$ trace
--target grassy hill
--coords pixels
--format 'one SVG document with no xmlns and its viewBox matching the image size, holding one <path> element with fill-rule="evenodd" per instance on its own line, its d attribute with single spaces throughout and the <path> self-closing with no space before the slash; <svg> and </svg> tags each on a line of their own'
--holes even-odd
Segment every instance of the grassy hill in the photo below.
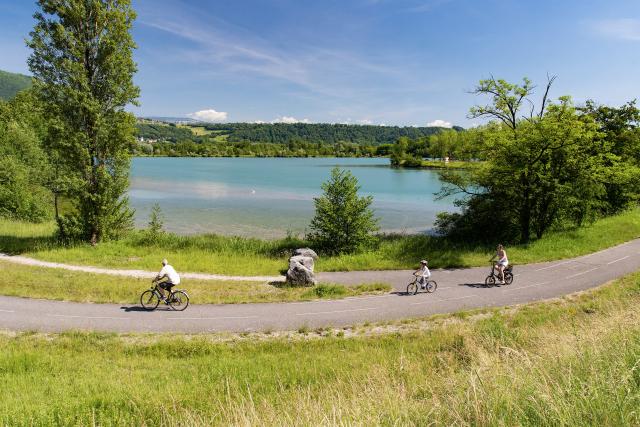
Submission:
<svg viewBox="0 0 640 427">
<path fill-rule="evenodd" d="M 139 119 L 138 126 L 138 135 L 146 139 L 154 139 L 171 142 L 190 140 L 194 142 L 210 142 L 253 143 L 287 144 L 299 142 L 327 144 L 335 144 L 341 142 L 378 146 L 384 144 L 392 144 L 400 137 L 407 137 L 411 139 L 416 139 L 434 134 L 443 129 L 436 127 L 409 127 L 314 123 L 296 123 L 288 124 L 282 123 L 266 124 L 244 123 L 225 123 L 221 124 L 199 123 L 189 123 L 179 124 L 163 122 L 158 120 Z"/>
<path fill-rule="evenodd" d="M 0 70 L 0 99 L 5 100 L 13 98 L 18 92 L 27 88 L 31 86 L 31 77 L 22 74 L 12 73 Z"/>
</svg>

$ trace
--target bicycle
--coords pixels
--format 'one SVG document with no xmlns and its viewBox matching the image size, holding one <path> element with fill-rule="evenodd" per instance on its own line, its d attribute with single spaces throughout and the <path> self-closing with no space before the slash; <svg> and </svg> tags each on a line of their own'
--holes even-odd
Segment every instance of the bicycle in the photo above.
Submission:
<svg viewBox="0 0 640 427">
<path fill-rule="evenodd" d="M 433 280 L 425 280 L 425 283 L 422 284 L 418 283 L 421 276 L 415 276 L 414 280 L 408 284 L 407 289 L 407 295 L 416 295 L 420 288 L 424 290 L 428 293 L 433 293 L 437 288 L 437 282 Z"/>
<path fill-rule="evenodd" d="M 486 277 L 485 281 L 485 285 L 490 286 L 494 286 L 499 278 L 499 273 L 495 267 L 496 263 L 494 261 L 490 261 L 491 265 L 491 269 L 490 274 Z M 512 284 L 514 277 L 512 269 L 513 269 L 513 265 L 509 265 L 503 270 L 504 278 L 504 284 L 508 285 Z"/>
<path fill-rule="evenodd" d="M 156 309 L 162 300 L 167 305 L 176 311 L 183 311 L 189 306 L 189 297 L 186 291 L 169 289 L 167 290 L 168 294 L 164 300 L 163 300 L 158 288 L 159 283 L 153 280 L 153 286 L 149 289 L 143 292 L 140 297 L 140 302 L 143 308 L 148 311 L 152 311 Z"/>
</svg>

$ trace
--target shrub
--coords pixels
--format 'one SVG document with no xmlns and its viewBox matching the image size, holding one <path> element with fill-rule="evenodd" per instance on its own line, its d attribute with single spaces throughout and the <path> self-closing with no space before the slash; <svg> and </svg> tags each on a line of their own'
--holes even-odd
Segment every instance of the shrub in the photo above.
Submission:
<svg viewBox="0 0 640 427">
<path fill-rule="evenodd" d="M 357 179 L 348 171 L 336 167 L 331 172 L 331 179 L 322 185 L 324 192 L 322 196 L 314 199 L 316 213 L 310 224 L 311 231 L 307 237 L 317 248 L 329 254 L 352 253 L 372 244 L 375 239 L 372 233 L 378 230 L 377 220 L 370 207 L 373 200 L 372 196 L 358 197 L 357 193 L 360 188 Z"/>
</svg>

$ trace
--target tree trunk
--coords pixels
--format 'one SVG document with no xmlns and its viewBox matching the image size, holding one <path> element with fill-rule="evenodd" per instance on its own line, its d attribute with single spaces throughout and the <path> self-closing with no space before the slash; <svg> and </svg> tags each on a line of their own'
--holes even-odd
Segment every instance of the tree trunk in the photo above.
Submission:
<svg viewBox="0 0 640 427">
<path fill-rule="evenodd" d="M 523 201 L 520 213 L 520 238 L 522 243 L 528 243 L 530 240 L 531 216 L 531 202 L 530 200 L 531 196 L 531 192 L 526 174 L 524 172 L 521 176 L 521 181 L 523 185 Z"/>
</svg>

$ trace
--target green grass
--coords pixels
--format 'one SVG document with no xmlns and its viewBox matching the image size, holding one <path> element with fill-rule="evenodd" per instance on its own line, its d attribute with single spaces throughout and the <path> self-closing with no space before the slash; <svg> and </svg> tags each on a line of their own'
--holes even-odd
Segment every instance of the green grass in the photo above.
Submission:
<svg viewBox="0 0 640 427">
<path fill-rule="evenodd" d="M 60 334 L 17 333 L 0 335 L 0 423 L 10 425 L 449 425 L 572 425 L 640 425 L 640 312 L 640 272 L 598 289 L 577 296 L 510 309 L 471 312 L 464 316 L 439 316 L 426 320 L 344 330 L 300 328 L 299 333 L 237 336 L 123 335 L 73 332 Z"/>
<path fill-rule="evenodd" d="M 47 268 L 17 265 L 0 260 L 0 275 L 3 279 L 0 283 L 0 295 L 84 302 L 138 304 L 141 292 L 150 287 L 150 280 L 97 274 L 92 274 Z M 319 299 L 334 299 L 352 296 L 369 295 L 390 292 L 391 286 L 384 284 L 363 285 L 352 287 L 346 287 L 342 285 L 322 284 L 312 287 L 294 287 L 260 282 L 204 281 L 185 279 L 179 287 L 187 290 L 193 304 L 218 304 L 297 301 Z"/>
<path fill-rule="evenodd" d="M 37 225 L 0 220 L 0 251 L 30 256 L 44 260 L 76 264 L 154 270 L 159 269 L 159 261 L 166 257 L 180 271 L 207 272 L 237 275 L 278 275 L 286 267 L 288 257 L 294 248 L 306 246 L 307 242 L 294 238 L 272 241 L 211 235 L 191 236 L 167 236 L 155 245 L 146 243 L 143 232 L 134 232 L 121 240 L 102 243 L 96 247 L 81 245 L 69 247 L 59 246 L 51 236 L 54 229 L 51 224 Z M 351 255 L 329 257 L 321 256 L 316 265 L 318 271 L 375 270 L 415 268 L 420 259 L 427 258 L 432 268 L 483 266 L 493 253 L 495 247 L 450 242 L 446 239 L 422 235 L 397 235 L 383 237 L 378 248 Z M 583 255 L 640 237 L 640 209 L 634 209 L 616 216 L 604 218 L 591 225 L 575 229 L 549 233 L 542 239 L 529 244 L 506 247 L 511 261 L 517 264 L 555 260 Z"/>
<path fill-rule="evenodd" d="M 445 162 L 442 160 L 422 160 L 421 167 L 425 168 L 434 169 L 465 169 L 471 167 L 475 162 L 463 161 L 453 161 Z"/>
</svg>

